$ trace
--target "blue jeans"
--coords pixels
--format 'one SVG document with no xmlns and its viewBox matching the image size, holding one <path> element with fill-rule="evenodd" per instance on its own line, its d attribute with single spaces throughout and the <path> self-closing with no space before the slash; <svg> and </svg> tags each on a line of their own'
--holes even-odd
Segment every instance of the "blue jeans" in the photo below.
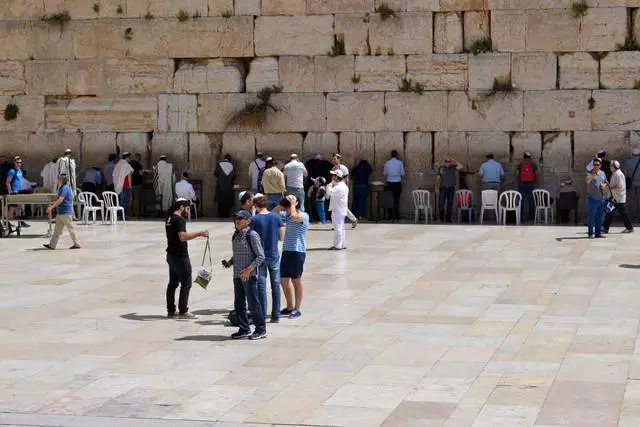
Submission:
<svg viewBox="0 0 640 427">
<path fill-rule="evenodd" d="M 325 205 L 325 201 L 316 201 L 315 203 L 316 209 L 319 219 L 322 224 L 326 224 Z"/>
<path fill-rule="evenodd" d="M 131 188 L 126 188 L 128 189 L 123 189 L 119 196 L 119 198 L 120 206 L 124 208 L 125 218 L 129 217 L 128 216 L 128 210 L 129 202 L 131 194 Z"/>
<path fill-rule="evenodd" d="M 354 193 L 352 203 L 352 210 L 354 215 L 359 219 L 366 216 L 366 210 L 368 195 L 368 184 L 358 184 L 354 186 Z"/>
<path fill-rule="evenodd" d="M 282 194 L 278 193 L 276 194 L 268 194 L 267 197 L 268 206 L 268 210 L 273 210 L 279 203 L 282 198 Z"/>
<path fill-rule="evenodd" d="M 280 263 L 278 258 L 274 259 L 266 259 L 264 264 L 259 267 L 258 285 L 259 297 L 261 301 L 264 315 L 266 320 L 268 306 L 266 289 L 267 273 L 270 277 L 272 304 L 271 319 L 280 317 L 281 298 L 280 287 L 280 275 L 279 271 Z"/>
<path fill-rule="evenodd" d="M 535 216 L 535 207 L 533 195 L 533 191 L 535 188 L 535 184 L 527 184 L 519 183 L 517 187 L 518 192 L 520 192 L 522 196 L 521 208 L 520 211 L 521 217 L 521 221 L 524 221 L 524 206 L 526 202 L 528 209 L 528 220 L 533 221 Z"/>
<path fill-rule="evenodd" d="M 240 278 L 234 278 L 234 310 L 236 314 L 238 326 L 241 331 L 249 332 L 250 328 L 247 313 L 247 302 L 252 306 L 257 308 L 252 313 L 252 318 L 257 332 L 266 331 L 266 327 L 264 313 L 260 299 L 258 295 L 258 286 L 256 276 L 252 276 L 245 282 Z"/>
<path fill-rule="evenodd" d="M 595 233 L 596 236 L 601 235 L 604 216 L 604 211 L 603 200 L 598 200 L 588 197 L 588 235 L 592 237 Z"/>
<path fill-rule="evenodd" d="M 455 187 L 440 187 L 439 192 L 439 211 L 440 221 L 443 222 L 446 220 L 446 222 L 451 223 L 452 221 L 453 201 L 454 202 Z"/>
<path fill-rule="evenodd" d="M 305 211 L 305 204 L 304 206 L 305 199 L 305 195 L 304 188 L 299 188 L 291 187 L 287 186 L 287 192 L 297 197 L 300 202 L 300 211 Z"/>
</svg>

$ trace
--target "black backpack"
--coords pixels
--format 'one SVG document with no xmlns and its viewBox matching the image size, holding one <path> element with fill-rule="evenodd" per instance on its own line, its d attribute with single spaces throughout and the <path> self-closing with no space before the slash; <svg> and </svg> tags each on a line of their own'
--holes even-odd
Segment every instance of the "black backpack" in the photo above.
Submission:
<svg viewBox="0 0 640 427">
<path fill-rule="evenodd" d="M 0 166 L 0 195 L 4 195 L 8 193 L 6 182 L 8 177 L 9 172 L 14 169 L 13 163 L 9 161 L 4 161 Z M 15 173 L 12 179 L 11 183 L 12 185 L 16 177 Z"/>
</svg>

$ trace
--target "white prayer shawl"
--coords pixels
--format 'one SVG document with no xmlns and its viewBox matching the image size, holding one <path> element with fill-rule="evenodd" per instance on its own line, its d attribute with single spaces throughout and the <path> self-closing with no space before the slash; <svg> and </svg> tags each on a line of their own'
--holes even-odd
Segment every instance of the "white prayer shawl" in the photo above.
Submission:
<svg viewBox="0 0 640 427">
<path fill-rule="evenodd" d="M 76 169 L 75 160 L 64 156 L 59 158 L 56 164 L 56 172 L 57 176 L 62 175 L 66 175 L 68 179 L 68 184 L 75 196 L 77 188 L 76 183 Z"/>
<path fill-rule="evenodd" d="M 40 175 L 43 180 L 43 188 L 48 192 L 54 193 L 56 190 L 57 180 L 56 167 L 56 163 L 50 161 L 43 169 Z"/>
<path fill-rule="evenodd" d="M 122 193 L 123 188 L 125 179 L 128 175 L 132 174 L 133 169 L 129 163 L 125 159 L 120 159 L 114 168 L 113 177 L 115 192 L 119 194 Z"/>
<path fill-rule="evenodd" d="M 228 161 L 221 161 L 219 164 L 220 167 L 224 174 L 228 176 L 234 169 L 234 167 L 232 163 Z"/>
<path fill-rule="evenodd" d="M 161 197 L 161 210 L 166 211 L 170 209 L 173 202 L 173 184 L 175 180 L 173 170 L 172 164 L 167 162 L 164 160 L 160 160 L 156 165 L 157 180 L 156 195 Z"/>
</svg>

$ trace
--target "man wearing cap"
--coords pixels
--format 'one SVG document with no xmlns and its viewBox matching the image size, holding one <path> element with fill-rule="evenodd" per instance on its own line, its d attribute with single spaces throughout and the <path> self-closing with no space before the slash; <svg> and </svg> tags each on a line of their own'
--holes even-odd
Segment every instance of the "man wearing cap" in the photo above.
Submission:
<svg viewBox="0 0 640 427">
<path fill-rule="evenodd" d="M 523 155 L 523 161 L 519 164 L 517 169 L 518 173 L 518 182 L 517 189 L 522 196 L 521 209 L 521 218 L 524 219 L 523 215 L 525 202 L 528 204 L 528 216 L 530 221 L 533 221 L 535 216 L 535 205 L 533 195 L 533 191 L 535 188 L 537 178 L 539 175 L 537 164 L 532 159 L 532 153 L 529 151 L 525 151 Z"/>
<path fill-rule="evenodd" d="M 617 160 L 611 161 L 611 178 L 609 181 L 609 187 L 616 204 L 616 209 L 612 212 L 606 213 L 603 227 L 605 233 L 608 233 L 614 216 L 616 212 L 619 212 L 625 227 L 624 233 L 632 233 L 634 230 L 633 226 L 626 211 L 626 184 L 624 175 L 620 169 L 621 165 Z"/>
<path fill-rule="evenodd" d="M 341 170 L 343 177 L 344 182 L 347 187 L 349 187 L 349 170 L 346 166 L 342 164 L 341 160 L 342 156 L 338 153 L 334 153 L 332 157 L 332 163 L 334 166 L 331 170 Z M 347 218 L 352 224 L 352 229 L 356 228 L 358 224 L 358 220 L 354 214 L 348 209 L 346 214 Z"/>
<path fill-rule="evenodd" d="M 640 148 L 635 146 L 632 150 L 632 157 L 631 157 L 624 161 L 624 171 L 626 178 L 627 192 L 629 212 L 629 215 L 632 221 L 637 221 L 640 217 Z"/>
<path fill-rule="evenodd" d="M 266 307 L 263 307 L 264 299 L 259 295 L 258 286 L 258 268 L 264 263 L 265 257 L 261 239 L 257 232 L 251 229 L 252 216 L 250 212 L 242 210 L 236 213 L 234 217 L 235 231 L 232 238 L 232 245 L 233 255 L 231 259 L 222 261 L 223 267 L 228 268 L 233 267 L 234 295 L 234 310 L 237 317 L 238 331 L 231 335 L 231 339 L 241 339 L 247 337 L 251 340 L 263 339 L 267 336 L 265 319 Z M 252 310 L 252 319 L 256 329 L 251 334 L 247 313 L 247 304 Z"/>
<path fill-rule="evenodd" d="M 173 195 L 175 176 L 172 163 L 168 163 L 167 155 L 161 154 L 158 162 L 154 168 L 154 188 L 156 196 L 160 203 L 160 208 L 162 212 L 168 212 L 172 206 L 174 198 Z"/>
<path fill-rule="evenodd" d="M 56 170 L 58 176 L 62 175 L 66 175 L 68 178 L 68 184 L 71 190 L 73 195 L 75 195 L 77 190 L 76 181 L 76 165 L 75 161 L 72 157 L 72 152 L 70 149 L 66 149 L 63 156 L 59 158 L 56 164 Z"/>
<path fill-rule="evenodd" d="M 122 157 L 116 165 L 114 169 L 113 176 L 115 192 L 119 194 L 119 198 L 120 206 L 123 207 L 125 217 L 129 217 L 129 203 L 131 194 L 133 167 L 129 164 L 130 156 L 130 152 L 123 152 Z"/>
<path fill-rule="evenodd" d="M 77 239 L 73 222 L 74 213 L 73 206 L 73 194 L 68 185 L 68 178 L 64 175 L 60 175 L 57 180 L 58 192 L 58 197 L 54 203 L 47 207 L 47 213 L 50 213 L 57 208 L 57 215 L 55 221 L 55 228 L 49 244 L 43 244 L 44 247 L 52 250 L 56 248 L 60 236 L 65 226 L 68 230 L 73 243 L 69 249 L 81 249 Z"/>
<path fill-rule="evenodd" d="M 286 189 L 288 193 L 296 196 L 300 202 L 300 210 L 305 212 L 305 202 L 304 179 L 308 174 L 307 170 L 303 163 L 298 160 L 297 154 L 291 154 L 289 162 L 285 166 L 283 171 L 286 178 Z"/>
<path fill-rule="evenodd" d="M 251 179 L 251 190 L 254 194 L 261 191 L 261 184 L 262 176 L 266 167 L 266 163 L 263 159 L 263 152 L 257 152 L 256 157 L 249 167 L 249 176 Z"/>
<path fill-rule="evenodd" d="M 482 181 L 482 190 L 494 190 L 500 193 L 500 187 L 504 174 L 504 170 L 501 164 L 494 159 L 494 155 L 490 153 L 486 155 L 486 161 L 479 167 L 479 174 Z"/>
<path fill-rule="evenodd" d="M 186 220 L 190 207 L 190 201 L 179 197 L 173 204 L 173 213 L 168 216 L 165 222 L 165 228 L 167 240 L 166 258 L 169 266 L 169 281 L 166 292 L 167 314 L 169 318 L 176 318 L 175 291 L 180 286 L 177 318 L 182 319 L 194 319 L 198 317 L 189 312 L 188 303 L 192 280 L 192 273 L 187 241 L 200 237 L 208 238 L 210 234 L 206 230 L 195 232 L 186 232 Z"/>
<path fill-rule="evenodd" d="M 264 193 L 267 197 L 268 205 L 268 209 L 271 210 L 276 207 L 286 192 L 285 177 L 282 171 L 280 171 L 272 157 L 267 157 L 266 162 L 266 169 L 263 174 L 262 179 L 262 184 L 264 191 Z"/>
<path fill-rule="evenodd" d="M 455 195 L 455 191 L 458 180 L 458 173 L 463 168 L 462 164 L 447 154 L 444 158 L 443 164 L 439 167 L 436 179 L 436 190 L 438 194 L 439 216 L 442 223 L 446 222 L 451 224 L 452 220 L 453 203 Z"/>
<path fill-rule="evenodd" d="M 15 156 L 13 160 L 13 168 L 9 169 L 7 173 L 7 178 L 5 183 L 7 194 L 17 194 L 21 192 L 23 185 L 23 179 L 22 160 L 20 156 Z M 19 205 L 8 205 L 8 220 L 14 219 Z M 20 220 L 20 227 L 24 227 L 26 228 L 31 227 L 26 223 Z M 13 225 L 9 222 L 9 231 L 10 233 Z"/>
<path fill-rule="evenodd" d="M 340 250 L 347 249 L 346 242 L 346 234 L 344 224 L 348 208 L 348 203 L 349 189 L 344 182 L 344 176 L 342 171 L 338 169 L 331 171 L 332 181 L 327 187 L 327 193 L 330 197 L 330 201 L 331 219 L 334 230 L 333 246 L 328 250 Z"/>
</svg>

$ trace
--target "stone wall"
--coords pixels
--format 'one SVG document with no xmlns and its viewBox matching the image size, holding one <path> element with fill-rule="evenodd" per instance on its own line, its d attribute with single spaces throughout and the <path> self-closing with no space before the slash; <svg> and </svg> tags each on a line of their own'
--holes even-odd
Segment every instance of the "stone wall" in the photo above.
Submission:
<svg viewBox="0 0 640 427">
<path fill-rule="evenodd" d="M 246 185 L 248 164 L 258 149 L 280 158 L 297 151 L 306 159 L 319 152 L 325 156 L 339 150 L 350 167 L 364 157 L 374 165 L 378 179 L 391 148 L 399 150 L 407 165 L 406 212 L 411 211 L 409 189 L 433 185 L 434 167 L 449 153 L 475 172 L 488 151 L 505 164 L 512 186 L 514 169 L 524 150 L 532 150 L 542 167 L 545 187 L 553 191 L 566 175 L 582 176 L 582 169 L 598 148 L 605 147 L 613 158 L 625 158 L 633 145 L 640 142 L 640 51 L 620 51 L 619 46 L 640 40 L 640 0 L 586 0 L 591 5 L 584 16 L 574 16 L 572 0 L 388 0 L 391 17 L 376 11 L 380 0 L 3 0 L 0 7 L 0 110 L 12 102 L 21 109 L 16 120 L 0 120 L 0 154 L 23 154 L 29 169 L 38 172 L 47 160 L 67 146 L 77 151 L 82 168 L 104 163 L 114 148 L 143 153 L 148 167 L 164 152 L 178 168 L 205 180 L 205 196 L 214 194 L 213 168 L 221 154 L 230 153 L 239 163 L 239 182 Z M 281 86 L 282 93 L 274 94 L 262 125 L 233 122 L 232 117 L 267 86 Z M 423 86 L 424 93 L 404 92 L 399 88 L 404 78 Z M 491 40 L 492 51 L 473 55 L 474 44 L 481 39 Z M 66 10 L 71 20 L 64 22 L 51 17 Z M 211 213 L 212 197 L 205 197 L 205 209 Z"/>
</svg>

